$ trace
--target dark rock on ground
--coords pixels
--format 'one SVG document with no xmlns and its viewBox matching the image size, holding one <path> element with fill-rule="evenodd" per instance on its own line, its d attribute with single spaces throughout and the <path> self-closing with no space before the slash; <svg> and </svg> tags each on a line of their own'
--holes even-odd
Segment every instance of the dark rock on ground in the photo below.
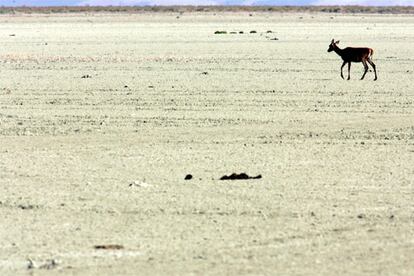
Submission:
<svg viewBox="0 0 414 276">
<path fill-rule="evenodd" d="M 237 174 L 238 173 L 233 173 L 230 175 L 225 175 L 220 178 L 220 180 L 239 180 L 256 179 L 261 179 L 262 177 L 262 175 L 258 175 L 253 177 L 246 174 L 247 173 L 243 173 Z"/>
</svg>

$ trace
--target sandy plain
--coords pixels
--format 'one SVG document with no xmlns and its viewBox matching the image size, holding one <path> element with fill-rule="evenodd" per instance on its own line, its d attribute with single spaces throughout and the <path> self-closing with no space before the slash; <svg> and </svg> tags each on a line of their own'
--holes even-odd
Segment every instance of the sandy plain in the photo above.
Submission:
<svg viewBox="0 0 414 276">
<path fill-rule="evenodd" d="M 414 59 L 414 16 L 252 13 L 137 14 L 6 15 L 0 16 L 0 221 L 0 274 L 67 275 L 245 275 L 414 275 Z M 372 71 L 361 82 L 362 64 L 353 64 L 350 82 L 339 77 L 340 57 L 326 51 L 332 37 L 341 40 L 340 46 L 369 46 L 374 48 L 379 80 L 374 83 Z M 261 180 L 219 181 L 220 176 L 235 172 L 264 176 Z M 94 249 L 96 245 L 122 245 L 123 249 Z M 245 33 L 216 35 L 217 30 Z M 189 181 L 183 180 L 187 173 L 195 177 Z"/>
</svg>

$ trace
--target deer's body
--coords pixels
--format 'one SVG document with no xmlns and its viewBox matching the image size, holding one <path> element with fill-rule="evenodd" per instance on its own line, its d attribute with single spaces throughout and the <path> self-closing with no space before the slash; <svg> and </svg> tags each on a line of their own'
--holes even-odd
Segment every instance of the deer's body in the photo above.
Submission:
<svg viewBox="0 0 414 276">
<path fill-rule="evenodd" d="M 374 80 L 377 80 L 376 65 L 372 62 L 371 58 L 373 54 L 373 49 L 369 48 L 361 47 L 355 48 L 357 47 L 348 47 L 341 50 L 337 45 L 340 41 L 334 42 L 333 39 L 329 47 L 328 52 L 334 51 L 342 58 L 343 62 L 341 69 L 341 76 L 343 79 L 343 67 L 348 63 L 348 81 L 350 78 L 350 72 L 351 62 L 362 62 L 365 70 L 361 80 L 364 78 L 369 68 L 368 63 L 372 66 L 374 70 L 375 76 Z"/>
</svg>

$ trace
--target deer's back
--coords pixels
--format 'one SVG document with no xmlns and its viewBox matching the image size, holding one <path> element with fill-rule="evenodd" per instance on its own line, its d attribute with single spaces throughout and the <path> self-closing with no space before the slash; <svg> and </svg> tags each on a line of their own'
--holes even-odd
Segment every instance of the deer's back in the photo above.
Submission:
<svg viewBox="0 0 414 276">
<path fill-rule="evenodd" d="M 347 61 L 356 62 L 360 62 L 365 58 L 369 56 L 372 50 L 370 48 L 362 47 L 348 47 L 344 49 L 343 48 L 342 57 L 344 61 Z"/>
</svg>

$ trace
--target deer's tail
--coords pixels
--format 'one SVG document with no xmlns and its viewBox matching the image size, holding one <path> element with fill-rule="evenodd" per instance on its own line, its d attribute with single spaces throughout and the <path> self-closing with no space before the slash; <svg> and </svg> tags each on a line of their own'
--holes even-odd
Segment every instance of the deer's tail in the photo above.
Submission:
<svg viewBox="0 0 414 276">
<path fill-rule="evenodd" d="M 368 58 L 370 58 L 371 59 L 374 53 L 374 50 L 370 48 L 369 47 L 369 51 Z"/>
</svg>

